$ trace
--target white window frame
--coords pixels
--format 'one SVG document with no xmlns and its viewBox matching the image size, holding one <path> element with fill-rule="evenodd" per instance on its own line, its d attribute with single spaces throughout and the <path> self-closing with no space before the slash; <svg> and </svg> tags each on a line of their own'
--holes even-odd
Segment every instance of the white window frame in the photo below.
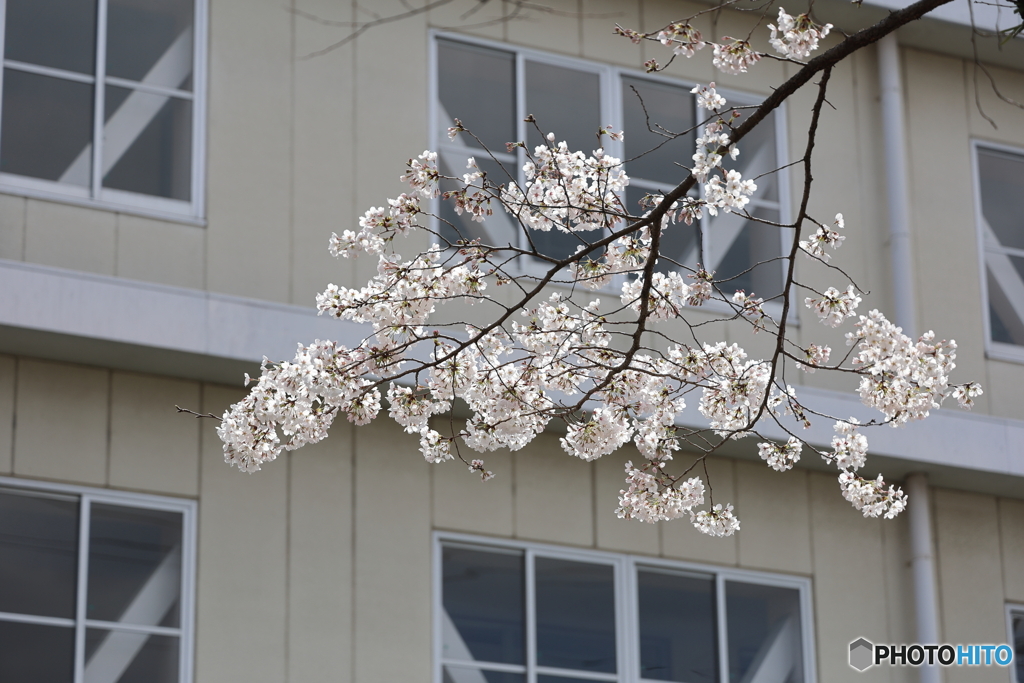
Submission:
<svg viewBox="0 0 1024 683">
<path fill-rule="evenodd" d="M 0 173 L 0 192 L 196 225 L 205 226 L 205 188 L 206 122 L 205 109 L 207 85 L 206 62 L 208 0 L 190 0 L 193 4 L 192 73 L 192 90 L 187 91 L 151 86 L 106 75 L 106 41 L 108 0 L 93 0 L 96 4 L 96 40 L 94 73 L 89 75 L 43 66 L 25 64 L 4 59 L 0 72 L 0 111 L 2 111 L 3 73 L 6 68 L 93 85 L 93 131 L 90 143 L 94 151 L 91 162 L 91 184 L 88 188 L 9 173 Z M 104 137 L 105 109 L 105 87 L 97 87 L 97 83 L 124 87 L 152 94 L 174 94 L 176 98 L 190 101 L 192 106 L 191 175 L 190 202 L 102 187 L 102 147 L 95 144 Z M 6 0 L 0 0 L 0 58 L 4 55 L 3 38 L 5 34 Z M 0 127 L 0 140 L 4 133 Z"/>
<path fill-rule="evenodd" d="M 527 140 L 526 107 L 525 61 L 533 61 L 598 74 L 600 81 L 601 125 L 609 124 L 613 129 L 621 129 L 624 120 L 622 78 L 627 77 L 669 85 L 688 90 L 697 85 L 696 81 L 671 77 L 537 50 L 510 44 L 435 29 L 429 32 L 428 74 L 429 105 L 428 110 L 429 148 L 439 152 L 445 148 L 453 152 L 453 146 L 440 131 L 437 43 L 442 39 L 509 53 L 515 55 L 516 99 L 516 135 L 519 140 Z M 791 223 L 789 173 L 786 167 L 788 163 L 788 147 L 786 106 L 784 102 L 775 110 L 774 131 L 776 162 L 783 170 L 778 172 L 778 202 L 756 199 L 751 202 L 752 207 L 777 204 L 781 224 Z M 761 97 L 720 87 L 718 91 L 731 102 L 740 106 L 760 103 Z M 517 259 L 514 265 L 515 274 L 536 275 L 542 272 L 541 263 L 533 263 L 531 259 Z M 516 175 L 521 186 L 524 182 L 522 167 L 525 161 L 525 149 L 519 148 L 515 153 Z M 604 146 L 609 155 L 624 158 L 623 143 L 608 139 Z M 708 253 L 710 217 L 706 215 L 701 220 L 702 241 L 705 251 L 700 260 Z M 711 300 L 702 307 L 718 312 L 732 311 L 725 303 Z M 512 156 L 499 150 L 491 150 L 500 161 L 512 163 Z M 701 113 L 694 99 L 695 121 L 706 119 L 706 113 Z M 786 245 L 787 230 L 780 228 L 780 245 Z M 778 267 L 785 282 L 785 261 L 779 260 Z M 782 305 L 776 307 L 769 305 L 769 312 L 781 313 Z M 652 188 L 652 182 L 642 181 L 637 187 Z M 433 211 L 436 215 L 441 201 L 436 198 Z M 520 231 L 520 246 L 525 248 L 525 240 Z M 790 325 L 797 322 L 795 315 L 791 315 Z"/>
<path fill-rule="evenodd" d="M 1014 638 L 1013 619 L 1016 616 L 1024 619 L 1024 604 L 1008 603 L 1006 606 L 1006 619 L 1008 639 L 1007 643 L 1014 652 L 1014 660 L 1010 667 L 1010 671 L 1011 683 L 1024 683 L 1016 674 L 1018 664 L 1016 660 L 1016 651 Z"/>
<path fill-rule="evenodd" d="M 0 476 L 0 487 L 75 496 L 79 498 L 79 512 L 76 600 L 76 615 L 74 619 L 5 613 L 0 613 L 0 620 L 4 621 L 57 626 L 74 626 L 75 632 L 74 668 L 73 683 L 84 683 L 86 627 L 179 637 L 179 683 L 193 683 L 195 601 L 196 529 L 196 501 L 176 498 L 29 480 Z M 176 512 L 182 514 L 182 543 L 179 612 L 179 627 L 129 625 L 121 623 L 86 619 L 86 609 L 91 503 L 108 504 L 132 508 Z"/>
<path fill-rule="evenodd" d="M 435 531 L 433 535 L 433 612 L 432 617 L 433 683 L 443 683 L 443 666 L 466 666 L 470 662 L 443 659 L 443 585 L 442 546 L 447 545 L 461 546 L 485 552 L 490 548 L 524 552 L 526 628 L 526 666 L 487 664 L 487 670 L 525 673 L 525 683 L 536 683 L 537 674 L 561 675 L 576 678 L 584 672 L 536 666 L 534 629 L 533 558 L 537 556 L 614 566 L 616 636 L 618 672 L 614 674 L 587 672 L 585 680 L 600 680 L 618 683 L 657 683 L 640 677 L 640 643 L 637 568 L 650 567 L 685 571 L 714 576 L 715 586 L 719 682 L 729 683 L 729 667 L 724 583 L 728 581 L 794 589 L 799 591 L 804 683 L 816 683 L 813 612 L 811 582 L 809 578 L 634 555 L 472 535 L 453 532 Z"/>
<path fill-rule="evenodd" d="M 1002 247 L 995 249 L 988 247 L 985 238 L 985 222 L 982 205 L 980 182 L 980 168 L 978 150 L 982 149 L 1019 156 L 1024 163 L 1024 149 L 1003 144 L 971 139 L 971 158 L 973 190 L 980 284 L 983 300 L 982 310 L 983 314 L 986 356 L 993 359 L 1020 363 L 1024 363 L 1024 347 L 992 340 L 991 327 L 991 318 L 988 287 L 988 274 L 987 256 L 989 252 L 1024 257 L 1024 250 Z"/>
</svg>

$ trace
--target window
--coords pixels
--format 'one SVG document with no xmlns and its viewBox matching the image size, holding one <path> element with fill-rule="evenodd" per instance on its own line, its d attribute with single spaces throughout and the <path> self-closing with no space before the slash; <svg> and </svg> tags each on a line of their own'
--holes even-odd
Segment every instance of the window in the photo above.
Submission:
<svg viewBox="0 0 1024 683">
<path fill-rule="evenodd" d="M 438 150 L 442 174 L 459 178 L 465 171 L 466 158 L 473 156 L 492 181 L 501 184 L 512 179 L 521 182 L 525 151 L 506 152 L 506 141 L 525 140 L 530 149 L 543 142 L 536 128 L 522 120 L 531 113 L 543 131 L 553 131 L 559 140 L 566 140 L 570 148 L 589 152 L 597 146 L 596 130 L 604 123 L 626 130 L 624 144 L 604 139 L 609 152 L 628 161 L 625 168 L 632 179 L 623 199 L 632 214 L 642 213 L 638 202 L 647 194 L 671 190 L 688 172 L 677 164 L 689 162 L 694 151 L 694 131 L 666 143 L 664 137 L 648 129 L 648 123 L 679 134 L 692 128 L 700 121 L 691 84 L 528 50 L 438 35 L 435 40 L 436 90 L 434 98 L 433 148 Z M 725 213 L 707 218 L 698 226 L 675 225 L 664 237 L 662 268 L 706 266 L 720 279 L 731 278 L 728 288 L 754 292 L 766 298 L 781 293 L 784 271 L 780 259 L 755 267 L 759 263 L 782 255 L 781 230 Z M 761 176 L 780 167 L 781 116 L 773 114 L 739 145 L 742 152 L 734 166 L 746 177 L 757 178 L 758 189 L 747 208 L 752 215 L 779 223 L 784 218 L 785 172 Z M 450 241 L 479 238 L 488 243 L 528 247 L 527 239 L 503 211 L 480 223 L 458 215 L 445 203 L 440 203 L 441 234 Z M 573 254 L 582 242 L 575 236 L 553 231 L 531 233 L 530 238 L 541 252 L 558 258 Z M 456 117 L 477 136 L 459 135 L 451 142 L 445 133 Z M 758 100 L 727 92 L 731 105 L 751 104 Z M 494 159 L 487 158 L 480 143 L 489 150 Z"/>
<path fill-rule="evenodd" d="M 191 680 L 191 653 L 193 534 L 194 504 L 185 501 L 51 485 L 27 487 L 22 480 L 0 479 L 0 680 L 93 683 L 186 683 Z"/>
<path fill-rule="evenodd" d="M 1011 679 L 1016 683 L 1024 683 L 1024 605 L 1012 605 L 1007 608 L 1009 635 L 1009 643 L 1013 649 L 1012 676 L 1016 677 Z"/>
<path fill-rule="evenodd" d="M 987 299 L 987 333 L 990 354 L 1024 361 L 1024 192 L 1024 153 L 990 145 L 975 144 L 975 149 L 979 236 L 983 257 L 984 289 Z"/>
<path fill-rule="evenodd" d="M 202 55 L 205 0 L 6 0 L 3 46 L 3 68 L 0 109 L 0 190 L 79 202 L 167 217 L 198 220 L 201 216 L 202 120 Z"/>
<path fill-rule="evenodd" d="M 652 559 L 527 544 L 499 543 L 448 534 L 437 537 L 436 680 L 442 683 L 580 683 L 584 681 L 710 683 L 810 683 L 814 680 L 812 655 L 808 580 L 735 570 L 723 570 Z"/>
</svg>

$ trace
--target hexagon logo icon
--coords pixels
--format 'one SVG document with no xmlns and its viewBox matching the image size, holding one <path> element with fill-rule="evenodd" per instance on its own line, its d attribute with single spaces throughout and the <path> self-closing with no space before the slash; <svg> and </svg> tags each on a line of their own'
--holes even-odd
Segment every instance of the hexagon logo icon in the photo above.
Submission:
<svg viewBox="0 0 1024 683">
<path fill-rule="evenodd" d="M 872 643 L 862 637 L 850 643 L 849 650 L 849 662 L 850 666 L 857 670 L 862 672 L 873 665 L 873 653 L 874 647 Z"/>
</svg>

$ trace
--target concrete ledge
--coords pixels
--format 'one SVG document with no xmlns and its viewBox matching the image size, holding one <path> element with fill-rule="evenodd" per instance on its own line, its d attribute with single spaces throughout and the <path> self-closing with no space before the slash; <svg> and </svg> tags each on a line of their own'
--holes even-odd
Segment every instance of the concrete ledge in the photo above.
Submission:
<svg viewBox="0 0 1024 683">
<path fill-rule="evenodd" d="M 297 343 L 328 338 L 353 347 L 362 340 L 366 327 L 317 316 L 313 309 L 15 262 L 0 259 L 0 352 L 241 386 L 243 372 L 255 374 L 264 355 L 276 360 L 293 358 Z M 885 427 L 866 430 L 872 455 L 869 474 L 880 470 L 894 478 L 915 470 L 932 472 L 938 485 L 991 491 L 1007 489 L 1006 495 L 1024 496 L 1024 422 L 951 409 L 935 411 L 928 420 L 897 429 Z M 865 422 L 878 415 L 861 404 L 856 395 L 797 386 L 798 398 L 816 411 L 842 418 L 854 416 Z M 811 442 L 827 448 L 833 435 L 831 419 L 815 418 L 811 429 L 799 434 Z M 686 427 L 707 427 L 697 408 L 698 396 L 694 394 L 679 422 Z M 757 458 L 754 439 L 744 439 L 722 449 L 728 456 Z M 775 424 L 762 429 L 769 438 L 786 439 L 786 433 Z M 809 455 L 801 465 L 834 470 L 817 458 Z"/>
<path fill-rule="evenodd" d="M 257 368 L 264 355 L 275 360 L 293 358 L 297 344 L 325 338 L 356 346 L 363 337 L 363 328 L 358 324 L 317 316 L 314 309 L 73 271 L 0 259 L 0 348 L 2 352 L 236 384 L 241 383 L 242 373 Z"/>
</svg>

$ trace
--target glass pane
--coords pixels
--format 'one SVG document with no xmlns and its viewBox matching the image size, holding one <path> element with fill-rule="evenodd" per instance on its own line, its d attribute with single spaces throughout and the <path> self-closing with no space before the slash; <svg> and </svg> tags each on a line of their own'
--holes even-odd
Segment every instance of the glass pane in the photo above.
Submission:
<svg viewBox="0 0 1024 683">
<path fill-rule="evenodd" d="M 466 667 L 444 666 L 443 671 L 443 683 L 525 683 L 526 678 L 524 674 L 516 673 L 490 671 Z"/>
<path fill-rule="evenodd" d="M 3 86 L 2 139 L 0 143 L 0 171 L 88 187 L 90 180 L 93 101 L 92 85 L 5 69 Z"/>
<path fill-rule="evenodd" d="M 12 60 L 88 74 L 95 74 L 95 14 L 96 0 L 6 0 L 5 58 Z"/>
<path fill-rule="evenodd" d="M 613 566 L 539 557 L 535 563 L 536 601 L 537 665 L 581 670 L 613 673 L 617 670 L 615 628 L 614 570 Z"/>
<path fill-rule="evenodd" d="M 182 515 L 178 512 L 148 510 L 101 504 L 91 506 L 87 618 L 145 625 L 177 626 L 181 567 Z"/>
<path fill-rule="evenodd" d="M 1014 666 L 1016 670 L 1016 680 L 1020 682 L 1024 681 L 1024 614 L 1014 614 L 1012 620 L 1013 635 L 1012 633 L 1013 642 L 1012 644 L 1014 651 Z"/>
<path fill-rule="evenodd" d="M 109 0 L 107 39 L 107 74 L 113 76 L 170 88 L 181 88 L 192 72 L 192 42 L 193 0 Z"/>
<path fill-rule="evenodd" d="M 656 267 L 659 272 L 669 272 L 683 266 L 694 268 L 698 261 L 701 235 L 699 221 L 690 225 L 680 222 L 671 224 L 662 234 L 660 246 L 661 257 Z M 632 215 L 641 215 L 652 208 L 641 205 L 641 200 L 647 195 L 656 191 L 633 185 L 626 187 L 626 208 Z"/>
<path fill-rule="evenodd" d="M 770 201 L 778 201 L 778 174 L 773 172 L 778 168 L 775 129 L 775 112 L 766 117 L 755 129 L 746 135 L 737 145 L 740 151 L 738 158 L 734 161 L 727 157 L 723 164 L 725 168 L 739 170 L 745 178 L 756 179 L 757 189 L 755 197 Z M 741 110 L 741 116 L 733 125 L 741 125 L 748 110 Z"/>
<path fill-rule="evenodd" d="M 541 674 L 537 676 L 537 683 L 583 683 L 586 681 L 600 680 L 601 679 L 596 679 L 572 677 L 549 675 Z"/>
<path fill-rule="evenodd" d="M 177 637 L 92 629 L 86 629 L 84 683 L 178 683 L 179 641 Z"/>
<path fill-rule="evenodd" d="M 994 241 L 1005 247 L 1024 249 L 1024 194 L 1020 191 L 1024 186 L 1024 156 L 1005 153 L 978 148 L 979 182 L 984 223 L 985 241 L 989 243 Z"/>
<path fill-rule="evenodd" d="M 0 612 L 68 618 L 75 617 L 75 590 L 77 582 L 78 501 L 70 496 L 54 496 L 0 488 Z"/>
<path fill-rule="evenodd" d="M 518 234 L 521 229 L 516 221 L 493 199 L 491 208 L 496 213 L 482 222 L 472 221 L 470 213 L 457 214 L 452 201 L 440 200 L 440 231 L 443 238 L 454 244 L 456 241 L 478 239 L 485 244 L 494 245 L 503 245 L 512 244 L 518 246 Z M 455 153 L 445 148 L 439 155 L 439 170 L 444 175 L 458 178 L 469 171 L 466 167 L 467 157 L 474 155 L 470 149 L 465 153 Z M 509 183 L 509 174 L 516 174 L 515 163 L 499 164 L 478 154 L 475 158 L 480 169 L 486 173 L 489 181 L 499 184 Z M 441 181 L 441 191 L 450 191 L 460 189 L 464 184 L 454 181 Z"/>
<path fill-rule="evenodd" d="M 448 659 L 485 661 L 523 665 L 525 661 L 525 616 L 523 555 L 518 552 L 488 552 L 456 547 L 444 547 L 443 552 L 443 657 Z"/>
<path fill-rule="evenodd" d="M 578 234 L 564 232 L 552 227 L 550 231 L 540 231 L 529 228 L 529 237 L 538 253 L 554 258 L 563 259 L 577 252 L 580 246 L 599 240 L 605 235 L 600 231 L 590 231 Z"/>
<path fill-rule="evenodd" d="M 103 187 L 189 201 L 191 190 L 191 101 L 108 86 L 106 90 L 106 121 L 104 129 L 103 165 L 105 173 Z"/>
<path fill-rule="evenodd" d="M 554 132 L 557 142 L 566 141 L 571 151 L 579 150 L 589 155 L 599 145 L 596 134 L 600 126 L 600 80 L 598 74 L 542 63 L 526 61 L 526 112 L 534 116 L 543 133 Z M 600 233 L 574 235 L 553 229 L 546 232 L 531 230 L 530 237 L 539 252 L 560 259 L 575 253 L 583 242 L 580 238 L 592 240 L 600 237 Z M 530 151 L 543 142 L 542 137 L 533 124 L 527 124 L 527 140 Z"/>
<path fill-rule="evenodd" d="M 526 76 L 526 112 L 533 115 L 544 135 L 554 131 L 557 142 L 565 140 L 571 151 L 582 151 L 589 155 L 598 145 L 596 134 L 601 125 L 600 114 L 599 78 L 597 74 L 543 63 L 527 61 L 525 66 Z M 530 150 L 542 143 L 541 136 L 532 124 L 527 124 L 527 139 Z"/>
<path fill-rule="evenodd" d="M 447 140 L 447 128 L 454 125 L 454 118 L 458 118 L 491 151 L 506 152 L 505 142 L 516 141 L 515 59 L 512 53 L 505 52 L 438 39 L 438 88 L 441 112 L 438 118 L 439 139 Z M 456 144 L 480 146 L 471 136 L 462 134 L 455 139 Z"/>
<path fill-rule="evenodd" d="M 641 678 L 692 683 L 718 681 L 715 581 L 713 577 L 683 574 L 676 572 L 651 569 L 638 571 L 638 584 Z"/>
<path fill-rule="evenodd" d="M 0 621 L 0 681 L 15 683 L 43 683 L 71 683 L 73 677 L 75 632 L 73 628 L 8 622 Z"/>
<path fill-rule="evenodd" d="M 689 166 L 692 162 L 695 136 L 693 132 L 673 139 L 663 136 L 663 132 L 681 133 L 690 129 L 695 125 L 693 96 L 684 88 L 624 76 L 622 80 L 622 93 L 624 118 L 626 171 L 631 178 L 641 178 L 663 184 L 671 189 L 688 175 L 688 170 L 678 165 Z"/>
<path fill-rule="evenodd" d="M 763 680 L 778 683 L 801 683 L 804 679 L 802 665 L 802 631 L 800 613 L 799 591 L 795 589 L 750 584 L 728 581 L 726 585 L 727 633 L 730 681 L 734 683 Z"/>
<path fill-rule="evenodd" d="M 994 341 L 1010 344 L 1024 345 L 1024 258 L 1009 256 L 1004 253 L 986 253 L 988 298 L 990 317 L 990 333 Z"/>
<path fill-rule="evenodd" d="M 715 280 L 730 279 L 719 286 L 727 295 L 741 289 L 749 294 L 754 293 L 759 297 L 768 299 L 781 293 L 783 282 L 783 265 L 778 259 L 782 254 L 780 228 L 746 219 L 738 214 L 720 212 L 718 216 L 710 219 L 709 230 L 710 269 L 715 271 Z M 775 209 L 757 208 L 750 211 L 753 216 L 776 222 L 780 219 Z"/>
</svg>

